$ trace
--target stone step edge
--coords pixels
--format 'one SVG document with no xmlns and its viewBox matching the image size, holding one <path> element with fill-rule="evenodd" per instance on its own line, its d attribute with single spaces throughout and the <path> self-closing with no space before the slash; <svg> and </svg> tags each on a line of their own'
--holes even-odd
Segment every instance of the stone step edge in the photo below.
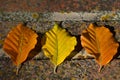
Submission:
<svg viewBox="0 0 120 80">
<path fill-rule="evenodd" d="M 65 21 L 69 20 L 76 21 L 107 21 L 105 20 L 110 21 L 120 21 L 120 11 L 98 11 L 94 12 L 68 12 L 70 13 L 66 12 L 45 12 L 41 13 L 37 12 L 0 12 L 0 21 L 12 21 L 19 22 L 23 21 L 34 22 L 49 21 Z"/>
</svg>

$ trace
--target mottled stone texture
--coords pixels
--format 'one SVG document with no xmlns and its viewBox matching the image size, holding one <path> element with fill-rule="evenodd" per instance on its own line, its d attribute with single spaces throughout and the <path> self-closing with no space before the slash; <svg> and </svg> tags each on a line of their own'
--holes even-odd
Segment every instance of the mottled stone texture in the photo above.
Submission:
<svg viewBox="0 0 120 80">
<path fill-rule="evenodd" d="M 18 22 L 22 21 L 27 22 L 38 22 L 49 21 L 53 21 L 51 22 L 56 21 L 70 21 L 68 20 L 75 21 L 86 21 L 90 22 L 92 21 L 96 22 L 101 21 L 119 21 L 120 19 L 120 11 L 103 11 L 87 12 L 63 12 L 65 13 L 59 12 L 46 12 L 42 13 L 38 12 L 24 12 L 18 11 L 20 12 L 0 12 L 0 21 L 11 21 Z"/>
<path fill-rule="evenodd" d="M 120 0 L 0 0 L 0 10 L 3 11 L 25 11 L 40 12 L 49 12 L 64 11 L 70 12 L 73 11 L 107 11 L 105 10 L 110 11 L 115 11 L 120 10 L 119 5 L 120 7 Z"/>
<path fill-rule="evenodd" d="M 6 57 L 5 53 L 2 49 L 3 42 L 9 31 L 19 23 L 24 22 L 28 22 L 27 25 L 29 27 L 37 33 L 43 35 L 44 35 L 44 33 L 52 28 L 55 22 L 57 22 L 61 27 L 66 29 L 69 33 L 75 36 L 80 36 L 82 31 L 88 27 L 90 23 L 95 23 L 95 22 L 99 25 L 106 25 L 113 30 L 114 30 L 116 39 L 120 44 L 120 16 L 117 15 L 120 15 L 120 0 L 0 0 L 0 80 L 119 80 L 120 78 L 120 56 L 112 61 L 107 65 L 105 66 L 101 72 L 98 72 L 99 65 L 93 60 L 95 59 L 82 59 L 80 58 L 76 60 L 67 60 L 65 61 L 58 67 L 57 74 L 54 74 L 53 71 L 54 66 L 50 61 L 49 59 L 44 56 L 43 52 L 38 53 L 38 56 L 37 56 L 33 59 L 29 61 L 25 62 L 20 70 L 19 75 L 15 75 L 16 69 L 15 65 L 12 64 L 12 62 L 8 56 Z M 74 14 L 67 16 L 70 17 L 68 21 L 67 19 L 69 18 L 64 19 L 60 19 L 61 17 L 56 15 L 55 19 L 50 16 L 54 16 L 52 15 L 47 12 L 62 12 L 60 13 L 68 12 L 66 13 L 72 12 L 87 12 L 87 14 L 85 13 L 84 16 L 80 15 L 80 17 L 80 21 L 78 17 L 76 21 L 76 18 L 75 20 L 73 16 L 77 16 L 79 16 L 78 14 Z M 94 11 L 98 13 L 102 11 L 103 11 L 107 12 L 105 14 L 103 13 L 99 15 L 98 14 L 93 15 Z M 109 15 L 107 11 L 111 11 L 114 13 L 109 12 Z M 118 54 L 120 54 L 120 51 L 118 51 Z M 97 17 L 93 17 L 97 15 L 98 15 Z M 65 16 L 69 14 L 64 13 L 66 14 Z M 10 14 L 7 13 L 11 12 Z M 30 13 L 33 12 L 32 14 Z"/>
<path fill-rule="evenodd" d="M 0 79 L 3 80 L 119 80 L 120 78 L 120 64 L 119 60 L 115 60 L 113 61 L 108 65 L 100 72 L 98 72 L 98 69 L 99 67 L 94 60 L 87 59 L 85 60 L 78 60 L 66 61 L 60 65 L 59 66 L 57 70 L 57 74 L 54 74 L 53 71 L 54 66 L 53 65 L 49 60 L 32 60 L 28 62 L 24 63 L 24 64 L 19 72 L 19 75 L 16 75 L 16 68 L 15 66 L 10 63 L 12 63 L 10 59 L 6 58 L 0 58 L 0 64 L 1 62 L 0 69 Z"/>
</svg>

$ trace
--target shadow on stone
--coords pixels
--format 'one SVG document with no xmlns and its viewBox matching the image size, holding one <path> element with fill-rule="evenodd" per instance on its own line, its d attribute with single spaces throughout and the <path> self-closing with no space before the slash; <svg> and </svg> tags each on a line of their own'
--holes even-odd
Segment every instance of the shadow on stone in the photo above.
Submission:
<svg viewBox="0 0 120 80">
<path fill-rule="evenodd" d="M 37 43 L 34 49 L 31 50 L 28 56 L 27 60 L 29 60 L 36 56 L 41 50 L 42 46 L 41 42 L 42 34 L 38 33 L 37 42 Z"/>
<path fill-rule="evenodd" d="M 75 36 L 77 41 L 77 46 L 76 44 L 75 48 L 67 58 L 66 60 L 71 60 L 73 56 L 74 57 L 79 51 L 81 51 L 83 47 L 82 48 L 80 37 L 82 35 L 77 35 L 79 36 Z"/>
<path fill-rule="evenodd" d="M 118 42 L 119 44 L 119 48 L 118 46 L 117 52 L 113 59 L 117 59 L 115 58 L 119 59 L 120 59 L 120 58 L 117 57 L 120 56 L 120 42 Z"/>
</svg>

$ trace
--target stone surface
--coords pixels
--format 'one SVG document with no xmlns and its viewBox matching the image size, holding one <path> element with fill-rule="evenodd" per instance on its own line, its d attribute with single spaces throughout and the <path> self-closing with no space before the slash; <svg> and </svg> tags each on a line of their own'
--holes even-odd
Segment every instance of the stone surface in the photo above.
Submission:
<svg viewBox="0 0 120 80">
<path fill-rule="evenodd" d="M 38 12 L 39 13 L 35 12 L 0 12 L 0 21 L 12 21 L 17 22 L 19 21 L 24 22 L 22 21 L 27 22 L 39 22 L 43 21 L 41 22 L 46 21 L 64 21 L 68 20 L 75 21 L 97 21 L 95 22 L 100 21 L 119 21 L 120 19 L 120 11 L 97 11 L 93 12 L 68 12 L 70 13 L 66 12 L 63 13 L 59 12 L 48 12 L 44 13 L 46 12 L 42 13 Z"/>
<path fill-rule="evenodd" d="M 53 73 L 54 65 L 48 60 L 32 60 L 28 62 L 24 63 L 24 64 L 20 70 L 18 75 L 16 75 L 16 68 L 15 66 L 10 63 L 12 63 L 10 59 L 6 58 L 0 58 L 0 64 L 1 62 L 0 69 L 0 79 L 3 80 L 34 80 L 119 80 L 120 78 L 120 61 L 116 59 L 114 60 L 109 64 L 103 68 L 101 72 L 98 72 L 98 69 L 99 67 L 95 61 L 91 59 L 79 60 L 66 61 L 60 65 L 59 65 L 57 70 L 57 74 L 55 74 Z M 6 64 L 7 62 L 7 66 Z"/>
<path fill-rule="evenodd" d="M 99 66 L 98 65 L 93 59 L 84 59 L 80 57 L 75 60 L 67 60 L 58 67 L 57 74 L 54 74 L 53 71 L 54 66 L 53 65 L 48 58 L 47 59 L 41 51 L 34 59 L 33 59 L 29 61 L 24 63 L 24 64 L 20 70 L 19 75 L 15 75 L 16 69 L 16 68 L 12 63 L 12 62 L 5 53 L 2 49 L 3 42 L 9 31 L 19 23 L 26 22 L 27 22 L 27 26 L 34 30 L 39 34 L 42 35 L 47 31 L 52 28 L 55 22 L 56 22 L 62 27 L 66 29 L 71 33 L 69 34 L 75 35 L 77 38 L 85 28 L 87 28 L 90 23 L 95 23 L 95 22 L 99 25 L 109 25 L 109 28 L 115 31 L 115 36 L 116 40 L 120 43 L 120 7 L 119 9 L 120 4 L 120 0 L 0 0 L 0 64 L 0 80 L 52 80 L 119 80 L 120 78 L 120 56 L 112 61 L 107 65 L 106 65 L 100 73 L 98 71 Z M 81 51 L 83 55 L 85 51 Z M 120 54 L 120 51 L 118 51 L 118 54 Z"/>
<path fill-rule="evenodd" d="M 16 11 L 20 11 L 35 12 L 59 12 L 57 11 L 62 12 L 68 12 L 75 11 L 73 12 L 85 11 L 89 12 L 90 11 L 116 11 L 120 10 L 119 5 L 120 7 L 120 0 L 58 0 L 60 1 L 56 0 L 51 0 L 53 1 L 49 0 L 0 0 L 0 10 L 3 11 L 7 11 L 11 12 Z"/>
</svg>

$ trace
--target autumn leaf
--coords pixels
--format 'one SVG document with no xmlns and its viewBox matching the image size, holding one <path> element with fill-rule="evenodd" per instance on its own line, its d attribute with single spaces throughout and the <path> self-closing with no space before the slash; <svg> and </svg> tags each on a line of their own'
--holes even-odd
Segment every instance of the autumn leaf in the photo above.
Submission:
<svg viewBox="0 0 120 80">
<path fill-rule="evenodd" d="M 51 62 L 55 65 L 54 72 L 56 72 L 56 67 L 60 64 L 65 60 L 67 56 L 70 56 L 68 55 L 72 52 L 70 51 L 73 51 L 75 46 L 77 43 L 76 38 L 69 35 L 68 31 L 67 33 L 65 29 L 63 29 L 56 24 L 55 24 L 53 28 L 54 29 L 49 30 L 51 31 L 46 32 L 45 36 L 46 38 L 45 46 L 44 44 L 42 48 L 43 50 L 45 55 L 49 58 L 50 58 Z"/>
<path fill-rule="evenodd" d="M 117 49 L 119 45 L 115 40 L 112 33 L 111 33 L 109 29 L 103 26 L 99 27 L 94 25 L 95 24 L 90 24 L 90 25 L 87 29 L 82 32 L 81 39 L 81 43 L 82 45 L 86 50 L 89 54 L 93 55 L 98 63 L 101 67 L 107 64 L 112 60 L 114 56 L 117 52 Z"/>
<path fill-rule="evenodd" d="M 18 66 L 25 61 L 30 51 L 34 48 L 36 43 L 37 43 L 37 39 L 35 38 L 37 38 L 37 34 L 33 31 L 24 25 L 22 24 L 18 24 L 17 27 L 13 28 L 8 34 L 5 40 L 4 39 L 4 43 L 3 48 L 6 53 L 7 51 L 7 53 L 11 58 L 15 65 Z"/>
</svg>

